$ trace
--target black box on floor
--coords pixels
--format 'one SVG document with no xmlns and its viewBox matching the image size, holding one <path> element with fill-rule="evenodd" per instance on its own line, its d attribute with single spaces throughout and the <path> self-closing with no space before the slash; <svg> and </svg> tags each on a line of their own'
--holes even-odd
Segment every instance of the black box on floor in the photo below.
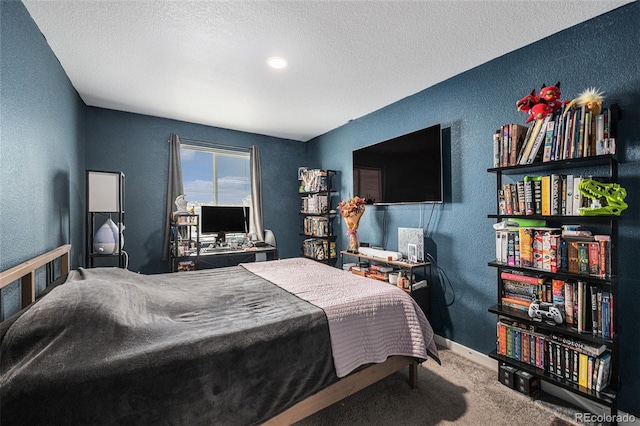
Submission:
<svg viewBox="0 0 640 426">
<path fill-rule="evenodd" d="M 520 392 L 528 396 L 536 396 L 540 394 L 541 390 L 541 383 L 539 378 L 525 371 L 517 371 L 515 374 L 515 389 Z"/>
<path fill-rule="evenodd" d="M 515 374 L 518 370 L 514 367 L 503 364 L 499 366 L 499 381 L 506 386 L 510 388 L 515 388 Z"/>
</svg>

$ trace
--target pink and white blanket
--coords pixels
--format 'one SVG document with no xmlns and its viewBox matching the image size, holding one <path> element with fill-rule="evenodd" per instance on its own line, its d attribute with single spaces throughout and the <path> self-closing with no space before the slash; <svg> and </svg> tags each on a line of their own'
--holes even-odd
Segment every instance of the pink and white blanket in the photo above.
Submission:
<svg viewBox="0 0 640 426">
<path fill-rule="evenodd" d="M 275 261 L 241 264 L 244 268 L 324 310 L 328 320 L 334 361 L 337 377 L 343 377 L 362 365 L 384 362 L 390 355 L 404 355 L 426 360 L 429 355 L 440 364 L 433 330 L 421 309 L 406 292 L 392 285 L 360 276 L 304 258 L 293 258 Z"/>
</svg>

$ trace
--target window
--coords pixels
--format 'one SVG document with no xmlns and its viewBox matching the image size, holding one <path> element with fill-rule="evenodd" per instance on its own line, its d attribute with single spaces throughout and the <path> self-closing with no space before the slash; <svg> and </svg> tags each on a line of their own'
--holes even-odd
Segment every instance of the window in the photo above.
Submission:
<svg viewBox="0 0 640 426">
<path fill-rule="evenodd" d="M 202 205 L 229 206 L 249 206 L 251 193 L 250 164 L 250 157 L 248 152 L 240 152 L 186 145 L 181 146 L 181 158 L 182 172 L 185 195 L 190 207 L 194 207 Z"/>
<path fill-rule="evenodd" d="M 251 183 L 250 156 L 249 152 L 244 152 L 188 145 L 182 144 L 180 153 L 185 197 L 187 201 L 187 208 L 194 209 L 195 214 L 200 214 L 202 205 L 215 206 L 251 206 Z M 251 217 L 250 224 L 250 233 L 254 232 L 253 221 Z"/>
</svg>

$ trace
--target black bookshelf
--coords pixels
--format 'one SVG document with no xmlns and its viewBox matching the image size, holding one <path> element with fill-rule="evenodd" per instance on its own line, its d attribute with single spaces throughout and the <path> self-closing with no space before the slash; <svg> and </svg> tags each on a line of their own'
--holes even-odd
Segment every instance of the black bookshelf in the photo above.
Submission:
<svg viewBox="0 0 640 426">
<path fill-rule="evenodd" d="M 565 170 L 577 174 L 583 169 L 600 169 L 612 183 L 618 180 L 618 159 L 616 155 L 609 154 L 556 161 L 488 168 L 487 172 L 496 174 L 496 213 L 488 214 L 488 218 L 499 222 L 505 219 L 524 219 L 545 220 L 546 226 L 555 227 L 566 224 L 578 224 L 592 227 L 605 234 L 609 234 L 614 247 L 611 253 L 611 277 L 603 277 L 570 273 L 563 271 L 553 272 L 536 268 L 516 266 L 494 260 L 487 262 L 489 266 L 497 269 L 497 304 L 489 307 L 488 311 L 496 316 L 515 321 L 528 329 L 548 336 L 552 334 L 599 345 L 605 344 L 607 352 L 611 354 L 610 377 L 609 385 L 600 392 L 580 386 L 574 382 L 532 365 L 498 353 L 497 348 L 488 355 L 502 364 L 509 365 L 528 372 L 546 381 L 583 397 L 609 407 L 612 415 L 617 414 L 617 399 L 621 381 L 619 373 L 618 359 L 620 326 L 615 304 L 613 310 L 613 339 L 607 339 L 589 333 L 579 332 L 570 324 L 555 325 L 532 320 L 525 311 L 501 305 L 502 289 L 501 271 L 521 272 L 528 275 L 563 280 L 586 281 L 589 286 L 596 286 L 611 292 L 616 303 L 620 303 L 618 296 L 619 275 L 617 268 L 617 257 L 615 246 L 617 242 L 619 216 L 545 215 L 514 215 L 500 214 L 500 205 L 498 194 L 503 187 L 503 177 L 508 176 L 514 181 L 520 176 L 541 172 L 556 172 Z"/>
</svg>

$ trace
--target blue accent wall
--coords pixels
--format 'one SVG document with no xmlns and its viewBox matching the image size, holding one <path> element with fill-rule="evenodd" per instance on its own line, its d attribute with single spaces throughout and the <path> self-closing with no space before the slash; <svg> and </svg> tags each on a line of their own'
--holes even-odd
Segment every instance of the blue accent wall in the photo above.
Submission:
<svg viewBox="0 0 640 426">
<path fill-rule="evenodd" d="M 592 85 L 606 92 L 606 103 L 619 103 L 624 117 L 619 124 L 620 182 L 628 191 L 629 209 L 622 214 L 619 243 L 621 279 L 617 305 L 622 332 L 620 336 L 622 389 L 620 409 L 640 416 L 637 396 L 640 392 L 640 331 L 636 306 L 640 298 L 640 264 L 637 260 L 640 235 L 640 126 L 637 119 L 640 115 L 640 4 L 633 3 L 501 57 L 349 123 L 306 143 L 183 122 L 84 106 L 22 2 L 0 0 L 0 270 L 4 270 L 62 244 L 72 243 L 72 267 L 83 265 L 84 237 L 84 169 L 121 170 L 126 176 L 125 250 L 130 253 L 130 269 L 146 273 L 165 272 L 169 267 L 160 261 L 168 157 L 167 140 L 172 132 L 188 138 L 242 146 L 259 145 L 263 170 L 265 227 L 275 231 L 282 258 L 300 255 L 300 205 L 296 175 L 299 165 L 340 170 L 337 180 L 343 199 L 352 194 L 351 150 L 438 123 L 443 124 L 447 154 L 447 199 L 444 204 L 368 207 L 359 230 L 361 240 L 392 249 L 397 248 L 397 227 L 419 227 L 426 230 L 429 251 L 436 257 L 441 272 L 433 287 L 432 322 L 437 334 L 484 353 L 494 348 L 496 319 L 486 308 L 496 302 L 496 271 L 486 265 L 493 257 L 493 231 L 487 215 L 495 210 L 495 175 L 486 172 L 492 161 L 492 133 L 503 123 L 524 122 L 525 116 L 515 111 L 515 100 L 544 83 L 562 82 L 563 98 L 573 97 Z M 19 297 L 15 286 L 2 291 L 2 304 L 9 315 Z M 339 248 L 346 248 L 346 226 L 338 217 Z"/>
<path fill-rule="evenodd" d="M 22 3 L 17 1 L 0 1 L 0 8 L 0 254 L 0 270 L 5 270 L 63 244 L 73 244 L 72 265 L 77 266 L 82 253 L 82 222 L 84 207 L 84 143 L 85 107 L 58 61 Z M 16 311 L 20 292 L 15 284 L 2 290 L 2 311 L 6 317 Z"/>
<path fill-rule="evenodd" d="M 496 270 L 487 266 L 488 261 L 495 259 L 493 222 L 486 214 L 495 213 L 495 175 L 486 171 L 492 164 L 492 135 L 503 123 L 524 123 L 526 116 L 515 109 L 515 102 L 533 89 L 560 81 L 564 100 L 576 97 L 582 90 L 594 86 L 606 92 L 605 104 L 619 103 L 624 118 L 619 122 L 618 145 L 622 163 L 619 169 L 620 182 L 627 190 L 629 207 L 620 220 L 618 249 L 621 256 L 619 264 L 622 274 L 617 305 L 622 332 L 620 336 L 622 389 L 620 409 L 639 415 L 640 365 L 638 354 L 640 339 L 637 304 L 640 299 L 639 227 L 640 197 L 640 38 L 640 4 L 636 2 L 498 58 L 347 124 L 311 141 L 309 156 L 326 167 L 342 171 L 341 193 L 352 193 L 352 150 L 438 123 L 442 124 L 450 158 L 448 177 L 448 201 L 440 205 L 410 205 L 367 208 L 358 230 L 362 240 L 397 251 L 397 227 L 417 227 L 427 230 L 428 246 L 436 257 L 442 273 L 432 292 L 432 323 L 438 334 L 486 354 L 495 348 L 496 316 L 486 310 L 496 302 Z M 346 226 L 340 222 L 341 247 L 346 247 Z M 411 170 L 406 170 L 406 178 L 411 180 Z"/>
<path fill-rule="evenodd" d="M 306 165 L 306 143 L 154 117 L 91 107 L 87 109 L 86 169 L 121 171 L 125 174 L 125 250 L 129 255 L 129 269 L 146 273 L 169 272 L 169 263 L 161 261 L 168 166 L 168 140 L 171 132 L 186 138 L 229 145 L 247 147 L 254 145 L 259 146 L 262 170 L 264 228 L 273 230 L 276 236 L 281 257 L 293 257 L 301 254 L 301 239 L 298 235 L 302 221 L 298 216 L 300 201 L 298 194 L 297 170 L 299 166 Z"/>
</svg>

